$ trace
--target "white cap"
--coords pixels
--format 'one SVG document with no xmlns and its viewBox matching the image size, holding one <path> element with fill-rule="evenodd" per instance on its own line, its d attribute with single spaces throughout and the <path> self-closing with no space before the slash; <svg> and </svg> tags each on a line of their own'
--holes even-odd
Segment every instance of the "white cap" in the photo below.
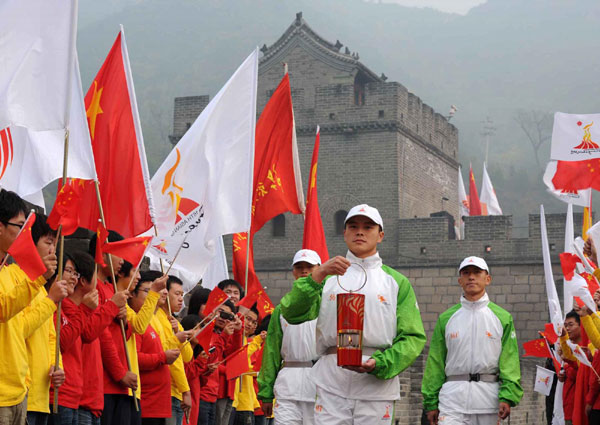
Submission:
<svg viewBox="0 0 600 425">
<path fill-rule="evenodd" d="M 474 256 L 470 256 L 470 257 L 465 258 L 461 263 L 459 267 L 459 272 L 464 268 L 468 266 L 474 266 L 486 271 L 489 273 L 489 269 L 487 264 L 485 260 L 482 258 Z"/>
<path fill-rule="evenodd" d="M 321 261 L 320 256 L 315 251 L 307 249 L 301 249 L 294 255 L 292 266 L 300 262 L 306 262 L 312 265 L 320 265 Z"/>
<path fill-rule="evenodd" d="M 345 223 L 351 218 L 355 216 L 363 216 L 367 217 L 377 224 L 381 226 L 383 231 L 383 221 L 379 212 L 377 209 L 366 204 L 361 204 L 352 208 L 348 213 L 344 222 Z"/>
</svg>

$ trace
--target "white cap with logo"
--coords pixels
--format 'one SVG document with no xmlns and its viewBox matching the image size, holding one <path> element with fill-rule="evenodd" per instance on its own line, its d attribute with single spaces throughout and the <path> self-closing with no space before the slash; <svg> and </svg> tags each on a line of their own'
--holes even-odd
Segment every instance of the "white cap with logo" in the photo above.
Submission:
<svg viewBox="0 0 600 425">
<path fill-rule="evenodd" d="M 484 270 L 489 273 L 489 269 L 487 264 L 485 260 L 482 258 L 474 256 L 469 256 L 471 257 L 466 257 L 461 263 L 459 267 L 459 272 L 464 268 L 470 266 L 474 266 L 479 268 L 480 269 Z"/>
<path fill-rule="evenodd" d="M 383 221 L 381 215 L 377 209 L 366 204 L 359 204 L 361 205 L 354 206 L 348 213 L 344 222 L 345 223 L 351 218 L 355 216 L 363 216 L 367 217 L 377 224 L 381 226 L 383 231 Z"/>
<path fill-rule="evenodd" d="M 294 255 L 292 266 L 300 262 L 306 262 L 312 265 L 321 265 L 321 259 L 317 252 L 307 249 L 301 249 Z"/>
</svg>

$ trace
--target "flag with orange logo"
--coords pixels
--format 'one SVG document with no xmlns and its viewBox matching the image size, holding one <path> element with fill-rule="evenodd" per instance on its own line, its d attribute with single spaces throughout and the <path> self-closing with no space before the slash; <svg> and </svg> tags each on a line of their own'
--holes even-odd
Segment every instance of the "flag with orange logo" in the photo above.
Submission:
<svg viewBox="0 0 600 425">
<path fill-rule="evenodd" d="M 323 263 L 329 259 L 326 240 L 318 202 L 317 183 L 317 173 L 320 138 L 320 128 L 317 127 L 316 137 L 313 152 L 306 207 L 302 248 L 317 251 Z"/>
<path fill-rule="evenodd" d="M 233 248 L 233 264 L 234 278 L 243 285 L 254 290 L 258 290 L 261 286 L 254 272 L 254 267 L 252 263 L 252 241 L 254 234 L 262 228 L 265 223 L 280 214 L 287 212 L 298 214 L 303 213 L 305 208 L 299 165 L 289 75 L 286 73 L 264 108 L 256 126 L 252 208 L 252 223 L 250 227 L 250 253 L 246 253 L 246 249 Z M 245 285 L 246 261 L 246 255 L 250 255 L 250 261 L 248 273 L 248 283 Z"/>
<path fill-rule="evenodd" d="M 31 229 L 36 219 L 36 214 L 30 213 L 27 219 L 17 237 L 10 246 L 7 252 L 11 255 L 14 260 L 25 273 L 32 281 L 36 279 L 47 271 L 47 269 L 39 255 L 36 246 L 33 241 L 32 236 Z"/>
<path fill-rule="evenodd" d="M 187 235 L 186 243 L 177 258 L 178 266 L 196 275 L 196 281 L 200 279 L 216 254 L 221 236 L 246 230 L 250 227 L 256 110 L 256 95 L 258 64 L 258 50 L 254 50 L 207 106 L 179 141 L 152 178 L 151 183 L 156 213 L 156 224 L 159 234 L 169 237 L 179 237 Z"/>
<path fill-rule="evenodd" d="M 86 186 L 93 186 L 94 182 L 90 180 L 74 179 L 68 179 L 66 184 L 62 186 L 58 193 L 52 210 L 47 220 L 48 225 L 55 230 L 62 225 L 61 233 L 66 236 L 74 233 L 79 226 L 79 214 L 81 207 L 81 198 Z"/>
<path fill-rule="evenodd" d="M 482 210 L 478 194 L 475 180 L 473 172 L 472 167 L 470 167 L 469 180 L 469 216 L 478 216 L 482 215 Z"/>
<path fill-rule="evenodd" d="M 114 242 L 106 243 L 103 247 L 103 252 L 105 253 L 112 254 L 127 261 L 133 265 L 137 266 L 142 259 L 153 237 L 150 236 L 146 237 L 139 237 L 129 238 Z"/>
<path fill-rule="evenodd" d="M 141 234 L 153 226 L 153 211 L 149 186 L 149 174 L 127 50 L 123 30 L 121 30 L 85 97 L 86 112 L 94 155 L 106 227 L 119 233 L 125 237 L 132 237 Z M 92 230 L 96 229 L 99 211 L 95 188 L 90 188 L 85 191 L 81 219 L 81 226 Z"/>
</svg>

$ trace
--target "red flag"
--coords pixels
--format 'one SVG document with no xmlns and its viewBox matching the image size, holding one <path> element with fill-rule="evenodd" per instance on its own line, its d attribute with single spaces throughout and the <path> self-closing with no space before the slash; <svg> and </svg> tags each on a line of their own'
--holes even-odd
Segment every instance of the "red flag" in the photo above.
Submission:
<svg viewBox="0 0 600 425">
<path fill-rule="evenodd" d="M 246 232 L 234 234 L 232 247 L 233 249 L 233 256 L 232 267 L 235 280 L 244 285 L 246 273 L 246 259 L 248 244 L 248 233 Z M 248 266 L 248 282 L 246 286 L 247 295 L 258 291 L 262 289 L 262 286 L 255 272 L 253 257 L 253 243 L 251 239 Z"/>
<path fill-rule="evenodd" d="M 546 341 L 542 338 L 524 342 L 523 347 L 525 351 L 524 356 L 530 356 L 548 358 L 553 358 L 548 348 Z"/>
<path fill-rule="evenodd" d="M 274 306 L 267 294 L 263 290 L 263 293 L 259 297 L 257 301 L 257 309 L 259 313 L 259 317 L 261 320 L 265 317 L 271 314 L 274 310 Z"/>
<path fill-rule="evenodd" d="M 223 292 L 220 288 L 216 287 L 210 293 L 206 303 L 205 308 L 202 315 L 206 316 L 210 315 L 220 304 L 227 300 L 228 296 L 227 294 Z"/>
<path fill-rule="evenodd" d="M 226 379 L 229 380 L 233 379 L 239 376 L 244 373 L 248 372 L 250 368 L 249 364 L 248 351 L 248 345 L 246 344 L 226 358 L 224 361 L 226 365 Z"/>
<path fill-rule="evenodd" d="M 98 226 L 96 232 L 97 241 L 96 239 L 95 261 L 99 266 L 105 267 L 106 265 L 103 259 L 103 252 L 106 241 L 109 233 L 104 226 L 101 221 L 98 221 Z"/>
<path fill-rule="evenodd" d="M 573 277 L 575 269 L 577 263 L 581 263 L 581 259 L 576 255 L 568 252 L 564 252 L 559 254 L 563 275 L 566 280 L 571 280 Z"/>
<path fill-rule="evenodd" d="M 196 337 L 197 342 L 198 342 L 205 352 L 207 354 L 208 354 L 215 324 L 214 319 L 210 324 L 203 329 Z"/>
<path fill-rule="evenodd" d="M 139 264 L 152 238 L 151 236 L 147 237 L 139 237 L 123 239 L 123 240 L 115 242 L 106 243 L 103 248 L 103 252 L 106 253 L 112 254 L 127 261 L 136 267 Z"/>
<path fill-rule="evenodd" d="M 7 251 L 19 266 L 32 281 L 36 279 L 47 271 L 47 269 L 40 257 L 32 238 L 31 229 L 36 219 L 36 214 L 31 213 L 22 228 L 17 237 Z"/>
<path fill-rule="evenodd" d="M 252 220 L 250 232 L 250 238 L 268 221 L 280 214 L 287 212 L 300 215 L 304 209 L 295 132 L 289 77 L 286 73 L 266 105 L 256 125 L 255 152 L 253 183 L 254 188 L 252 204 Z M 243 285 L 245 284 L 246 265 L 246 247 L 233 247 L 233 266 L 234 278 Z M 261 287 L 254 270 L 251 245 L 250 260 L 248 271 L 249 278 L 247 288 Z"/>
<path fill-rule="evenodd" d="M 582 272 L 580 275 L 587 281 L 589 291 L 592 296 L 593 297 L 595 293 L 600 287 L 597 281 L 594 276 L 586 272 Z"/>
<path fill-rule="evenodd" d="M 253 291 L 248 291 L 248 294 L 242 299 L 238 302 L 238 306 L 242 306 L 251 309 L 254 304 L 256 304 L 259 298 L 263 293 L 264 295 L 264 289 L 262 288 L 258 289 L 258 291 L 255 287 Z"/>
<path fill-rule="evenodd" d="M 123 34 L 119 33 L 106 59 L 93 82 L 85 97 L 85 104 L 99 184 L 100 194 L 104 211 L 106 227 L 116 231 L 125 237 L 132 237 L 141 234 L 152 226 L 152 222 L 146 188 L 150 186 L 147 164 L 129 65 L 127 50 Z M 95 189 L 88 188 L 83 198 L 80 225 L 91 230 L 96 229 L 99 212 Z"/>
<path fill-rule="evenodd" d="M 61 233 L 66 236 L 73 234 L 79 226 L 79 216 L 81 205 L 81 198 L 86 186 L 93 186 L 94 182 L 90 180 L 76 179 L 68 179 L 66 184 L 62 186 L 58 193 L 52 210 L 47 220 L 48 225 L 55 230 L 62 225 Z"/>
<path fill-rule="evenodd" d="M 574 193 L 579 190 L 591 188 L 596 190 L 600 190 L 600 177 L 598 172 L 600 171 L 600 159 L 594 159 L 582 161 L 557 161 L 557 169 L 552 179 L 552 183 L 556 189 L 566 193 Z"/>
<path fill-rule="evenodd" d="M 469 188 L 469 216 L 478 216 L 482 215 L 481 205 L 477 191 L 475 180 L 473 172 L 472 167 L 470 167 Z"/>
<path fill-rule="evenodd" d="M 543 334 L 548 341 L 552 344 L 556 343 L 558 339 L 558 336 L 555 331 L 552 323 L 547 323 L 546 322 L 545 327 Z"/>
<path fill-rule="evenodd" d="M 313 151 L 307 198 L 302 249 L 310 249 L 316 251 L 323 262 L 327 261 L 329 257 L 325 235 L 318 203 L 317 184 L 317 179 L 318 157 L 320 141 L 320 130 L 318 126 Z"/>
<path fill-rule="evenodd" d="M 262 362 L 264 345 L 264 341 L 263 340 L 263 344 L 260 349 L 256 351 L 250 356 L 250 360 L 253 372 L 254 371 L 260 371 L 260 370 L 262 366 Z"/>
</svg>

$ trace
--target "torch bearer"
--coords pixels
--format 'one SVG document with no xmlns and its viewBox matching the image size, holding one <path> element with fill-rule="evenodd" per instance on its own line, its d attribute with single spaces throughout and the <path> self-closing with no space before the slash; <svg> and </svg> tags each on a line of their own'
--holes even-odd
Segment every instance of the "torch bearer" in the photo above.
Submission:
<svg viewBox="0 0 600 425">
<path fill-rule="evenodd" d="M 337 284 L 346 292 L 337 294 L 337 362 L 338 366 L 361 366 L 362 362 L 363 329 L 364 321 L 364 317 L 365 295 L 357 293 L 364 287 L 367 281 L 367 274 L 365 269 L 358 263 L 351 263 L 360 267 L 364 273 L 364 280 L 358 289 L 348 290 L 342 286 L 337 275 Z"/>
</svg>

